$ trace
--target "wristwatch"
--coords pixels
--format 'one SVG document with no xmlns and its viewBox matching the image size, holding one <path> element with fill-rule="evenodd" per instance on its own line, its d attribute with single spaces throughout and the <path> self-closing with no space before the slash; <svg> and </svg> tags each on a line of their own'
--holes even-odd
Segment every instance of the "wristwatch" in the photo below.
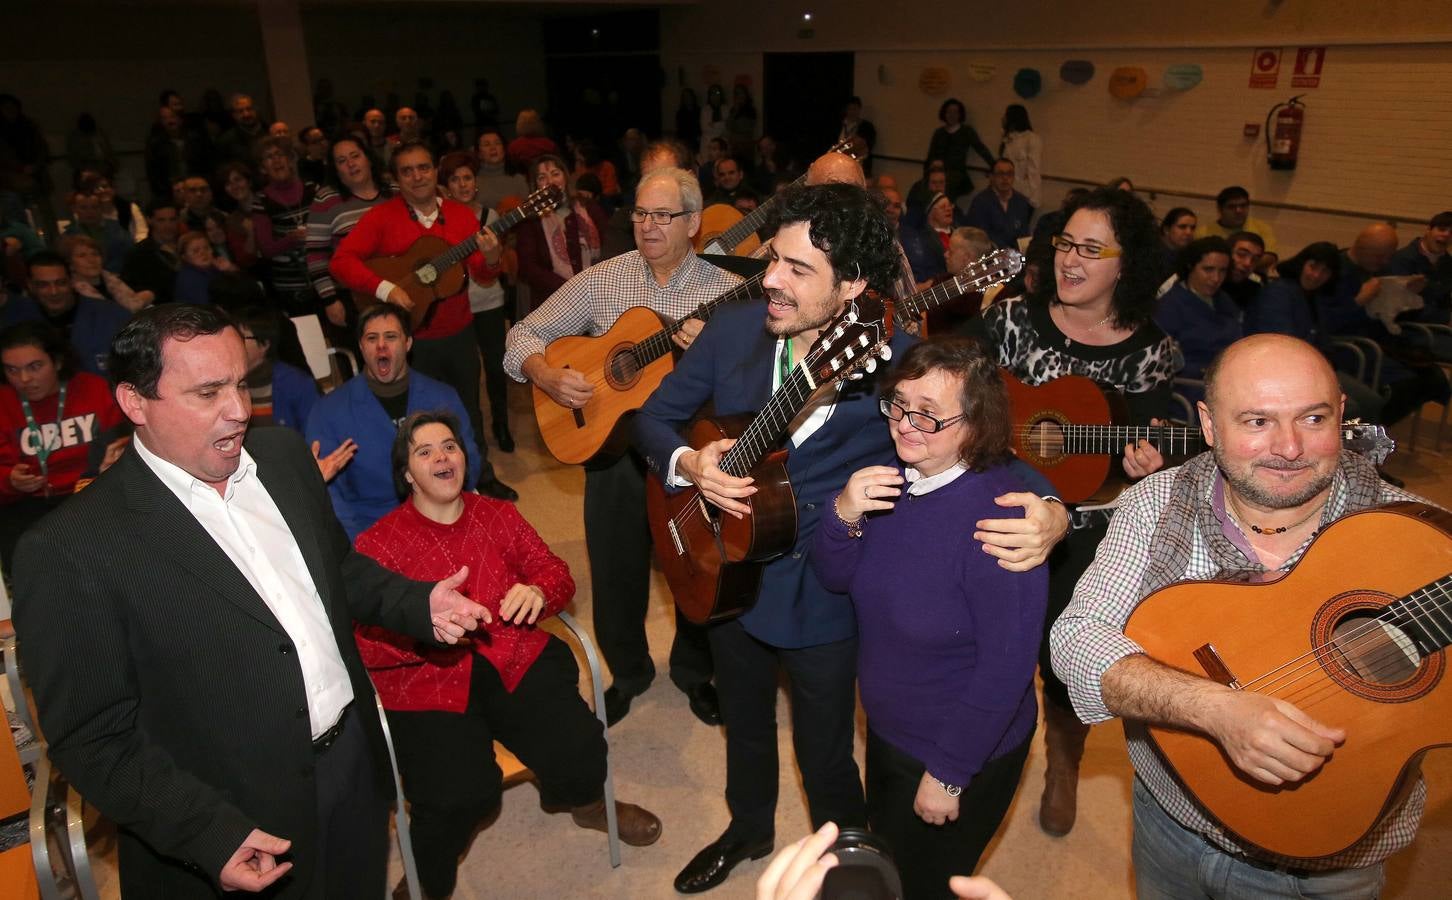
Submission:
<svg viewBox="0 0 1452 900">
<path fill-rule="evenodd" d="M 948 796 L 956 798 L 962 794 L 963 787 L 959 785 L 951 785 L 934 776 L 930 776 Z"/>
</svg>

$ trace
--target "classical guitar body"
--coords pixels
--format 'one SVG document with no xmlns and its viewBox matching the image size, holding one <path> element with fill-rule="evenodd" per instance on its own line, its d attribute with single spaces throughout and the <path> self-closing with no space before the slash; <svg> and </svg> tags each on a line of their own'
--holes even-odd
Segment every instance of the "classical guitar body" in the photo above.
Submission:
<svg viewBox="0 0 1452 900">
<path fill-rule="evenodd" d="M 795 497 L 787 475 L 785 450 L 767 455 L 751 472 L 759 491 L 744 501 L 751 507 L 751 514 L 741 519 L 721 512 L 693 488 L 669 494 L 658 477 L 647 479 L 647 511 L 656 554 L 678 607 L 688 620 L 701 624 L 724 621 L 744 613 L 755 602 L 764 564 L 788 551 L 795 542 L 797 522 Z M 735 437 L 743 431 L 747 416 L 699 420 L 692 428 L 688 439 L 695 449 L 724 437 Z"/>
<path fill-rule="evenodd" d="M 731 204 L 717 203 L 705 207 L 701 214 L 701 225 L 693 241 L 697 252 L 703 252 L 710 242 L 718 237 L 742 220 L 745 216 Z M 748 256 L 760 247 L 760 240 L 753 231 L 733 248 L 726 248 L 729 254 L 739 256 Z"/>
<path fill-rule="evenodd" d="M 1000 373 L 1008 389 L 1013 430 L 1013 448 L 1019 458 L 1042 473 L 1058 489 L 1060 498 L 1068 504 L 1111 500 L 1123 486 L 1118 458 L 1106 454 L 1066 453 L 1066 429 L 1071 425 L 1120 425 L 1128 422 L 1128 410 L 1123 397 L 1113 390 L 1082 376 L 1064 376 L 1035 387 L 1026 384 L 1002 368 Z"/>
<path fill-rule="evenodd" d="M 420 279 L 419 270 L 435 258 L 449 250 L 451 245 L 442 238 L 427 234 L 418 238 L 403 255 L 375 257 L 364 262 L 378 276 L 399 286 L 408 294 L 414 305 L 410 313 L 413 328 L 419 329 L 435 300 L 446 298 L 463 290 L 467 274 L 463 266 L 456 265 L 439 274 L 432 284 L 426 284 Z M 354 291 L 353 295 L 360 310 L 378 302 L 375 295 Z"/>
<path fill-rule="evenodd" d="M 1290 702 L 1321 723 L 1346 729 L 1347 739 L 1320 770 L 1298 784 L 1272 788 L 1239 772 L 1215 742 L 1199 734 L 1158 727 L 1148 729 L 1154 746 L 1188 791 L 1232 834 L 1275 855 L 1306 859 L 1325 858 L 1347 849 L 1367 834 L 1408 789 L 1419 757 L 1432 747 L 1452 745 L 1452 690 L 1448 686 L 1446 647 L 1452 635 L 1452 515 L 1422 504 L 1401 503 L 1344 517 L 1323 531 L 1291 572 L 1277 582 L 1260 584 L 1189 582 L 1172 585 L 1147 597 L 1131 616 L 1124 632 L 1156 659 L 1176 668 Z M 1393 633 L 1371 621 L 1378 616 L 1393 625 Z"/>
<path fill-rule="evenodd" d="M 532 387 L 535 413 L 545 445 L 556 458 L 567 464 L 581 464 L 603 453 L 619 452 L 627 441 L 624 427 L 617 427 L 626 413 L 639 409 L 673 367 L 673 357 L 668 353 L 640 368 L 629 351 L 641 341 L 659 332 L 668 321 L 647 306 L 629 307 L 606 333 L 598 337 L 570 336 L 557 339 L 546 348 L 544 355 L 549 366 L 576 369 L 594 382 L 595 391 L 585 407 L 576 410 L 558 404 L 538 386 Z"/>
</svg>

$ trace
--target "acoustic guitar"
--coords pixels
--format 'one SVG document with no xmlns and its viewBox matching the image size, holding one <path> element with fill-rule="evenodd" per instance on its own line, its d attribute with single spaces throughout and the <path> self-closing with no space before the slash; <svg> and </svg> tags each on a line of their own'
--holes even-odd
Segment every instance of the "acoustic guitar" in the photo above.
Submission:
<svg viewBox="0 0 1452 900">
<path fill-rule="evenodd" d="M 621 418 L 640 408 L 673 367 L 675 345 L 672 338 L 690 317 L 706 321 L 719 305 L 761 295 L 762 274 L 741 283 L 700 306 L 687 317 L 673 322 L 647 306 L 629 307 L 604 334 L 597 336 L 566 336 L 549 343 L 543 355 L 549 366 L 580 371 L 595 388 L 584 408 L 563 407 L 538 386 L 533 387 L 534 410 L 542 438 L 552 455 L 565 464 L 581 464 L 597 456 L 620 452 L 626 441 L 625 429 L 619 427 Z"/>
<path fill-rule="evenodd" d="M 767 222 L 776 199 L 775 195 L 762 200 L 756 208 L 748 214 L 743 214 L 732 205 L 723 203 L 709 205 L 702 212 L 701 225 L 693 241 L 697 252 L 727 255 L 750 255 L 759 248 L 761 242 L 756 233 Z M 833 145 L 827 152 L 839 152 L 858 160 L 851 141 L 842 141 Z M 793 182 L 793 186 L 804 184 L 806 177 L 804 173 Z"/>
<path fill-rule="evenodd" d="M 753 476 L 758 491 L 745 501 L 752 512 L 741 520 L 725 515 L 694 488 L 669 494 L 658 477 L 647 479 L 647 511 L 656 554 L 681 613 L 695 623 L 720 622 L 742 614 L 755 602 L 763 566 L 795 545 L 797 530 L 796 500 L 786 471 L 786 451 L 777 449 L 786 430 L 818 388 L 875 368 L 878 359 L 889 359 L 893 315 L 879 298 L 863 293 L 827 327 L 805 357 L 754 418 L 741 416 L 700 419 L 691 429 L 688 440 L 695 449 L 724 437 L 737 437 L 737 443 L 723 456 L 719 467 L 730 476 Z M 969 292 L 1009 280 L 1022 268 L 1023 258 L 1016 250 L 1000 250 L 970 265 L 958 276 L 897 305 L 914 315 Z"/>
<path fill-rule="evenodd" d="M 1192 426 L 1128 426 L 1128 409 L 1122 393 L 1083 376 L 1064 376 L 1037 386 L 1029 386 L 1004 369 L 1000 369 L 1010 400 L 1013 448 L 1018 457 L 1043 474 L 1054 486 L 1065 503 L 1107 502 L 1119 494 L 1127 482 L 1119 461 L 1126 443 L 1145 439 L 1166 455 L 1191 455 L 1207 449 L 1200 429 Z M 1396 447 L 1383 428 L 1354 421 L 1342 424 L 1343 446 L 1366 456 L 1379 467 Z"/>
<path fill-rule="evenodd" d="M 1325 725 L 1346 729 L 1347 738 L 1320 770 L 1300 782 L 1273 788 L 1240 772 L 1216 743 L 1204 735 L 1155 725 L 1147 728 L 1153 746 L 1188 792 L 1232 835 L 1269 853 L 1297 859 L 1324 858 L 1342 852 L 1364 838 L 1411 787 L 1420 757 L 1430 748 L 1452 744 L 1452 690 L 1447 683 L 1447 654 L 1452 628 L 1452 515 L 1424 504 L 1404 502 L 1346 516 L 1321 531 L 1293 570 L 1276 582 L 1257 584 L 1183 582 L 1147 596 L 1130 618 L 1124 633 L 1160 662 L 1231 686 L 1287 701 Z"/>
<path fill-rule="evenodd" d="M 375 257 L 365 261 L 365 265 L 378 276 L 401 287 L 414 303 L 410 315 L 415 330 L 426 322 L 436 300 L 445 299 L 463 290 L 467 276 L 463 261 L 478 249 L 476 238 L 472 236 L 452 246 L 442 238 L 429 234 L 421 235 L 403 254 Z M 518 206 L 485 227 L 499 237 L 531 216 L 545 216 L 564 203 L 564 194 L 558 187 L 548 186 L 533 192 Z M 377 297 L 372 293 L 354 290 L 351 295 L 360 310 L 377 303 Z"/>
</svg>

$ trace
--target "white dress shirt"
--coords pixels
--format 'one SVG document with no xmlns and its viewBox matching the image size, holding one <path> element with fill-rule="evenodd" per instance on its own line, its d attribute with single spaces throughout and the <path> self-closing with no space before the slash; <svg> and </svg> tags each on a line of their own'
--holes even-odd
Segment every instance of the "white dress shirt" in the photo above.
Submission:
<svg viewBox="0 0 1452 900">
<path fill-rule="evenodd" d="M 254 458 L 243 448 L 237 471 L 228 479 L 224 494 L 149 450 L 138 433 L 132 445 L 143 460 L 229 557 L 268 607 L 294 645 L 305 685 L 312 734 L 315 739 L 333 726 L 355 695 L 319 594 L 298 545 L 278 507 L 257 476 Z"/>
</svg>

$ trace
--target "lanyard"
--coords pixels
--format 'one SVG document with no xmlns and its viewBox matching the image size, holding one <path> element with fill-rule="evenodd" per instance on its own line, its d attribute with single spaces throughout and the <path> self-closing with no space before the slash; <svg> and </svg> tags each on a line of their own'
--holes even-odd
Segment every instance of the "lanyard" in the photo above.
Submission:
<svg viewBox="0 0 1452 900">
<path fill-rule="evenodd" d="M 778 381 L 774 389 L 778 389 L 788 381 L 794 367 L 792 360 L 792 337 L 785 337 L 778 362 Z"/>
<path fill-rule="evenodd" d="M 26 433 L 33 431 L 36 438 L 36 455 L 42 477 L 46 477 L 48 473 L 47 460 L 52 451 L 45 439 L 42 429 L 35 419 L 29 401 L 21 397 L 22 411 L 26 421 Z M 68 387 L 68 382 L 63 382 L 60 387 L 56 419 L 57 427 L 64 419 L 64 413 Z"/>
</svg>

